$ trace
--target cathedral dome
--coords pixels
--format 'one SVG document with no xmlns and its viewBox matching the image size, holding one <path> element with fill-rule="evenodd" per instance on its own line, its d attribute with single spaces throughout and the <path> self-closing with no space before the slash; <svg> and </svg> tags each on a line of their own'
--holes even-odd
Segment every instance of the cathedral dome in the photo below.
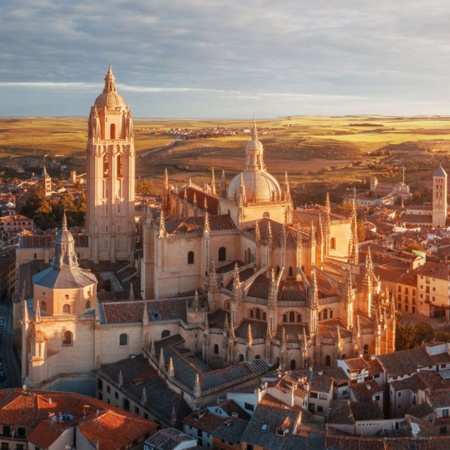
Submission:
<svg viewBox="0 0 450 450">
<path fill-rule="evenodd" d="M 276 201 L 280 200 L 281 196 L 281 189 L 279 184 L 275 178 L 266 171 L 259 171 L 255 172 L 251 171 L 245 171 L 235 176 L 230 183 L 227 195 L 229 200 L 237 201 L 241 191 L 241 179 L 245 191 L 245 195 L 248 202 L 253 203 Z"/>
<path fill-rule="evenodd" d="M 122 96 L 118 94 L 116 89 L 115 82 L 115 77 L 112 71 L 111 64 L 105 77 L 105 84 L 103 92 L 99 95 L 95 101 L 94 106 L 98 108 L 98 109 L 107 108 L 126 107 L 126 104 Z"/>
<path fill-rule="evenodd" d="M 252 139 L 246 144 L 245 153 L 245 170 L 233 178 L 228 188 L 227 196 L 229 200 L 237 202 L 241 194 L 244 194 L 246 201 L 250 203 L 277 201 L 281 199 L 281 189 L 279 184 L 275 178 L 266 171 L 263 156 L 264 150 L 263 145 L 258 139 L 256 124 L 254 122 L 252 133 Z"/>
<path fill-rule="evenodd" d="M 123 106 L 123 107 L 127 106 L 122 96 L 116 92 L 109 92 L 107 93 L 103 93 L 99 95 L 96 99 L 94 104 L 98 109 L 105 108 L 114 108 Z"/>
</svg>

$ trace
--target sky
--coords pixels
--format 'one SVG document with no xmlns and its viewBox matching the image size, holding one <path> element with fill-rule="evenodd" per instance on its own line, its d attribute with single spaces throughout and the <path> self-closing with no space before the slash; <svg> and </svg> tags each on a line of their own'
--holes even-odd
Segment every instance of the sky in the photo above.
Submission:
<svg viewBox="0 0 450 450">
<path fill-rule="evenodd" d="M 108 64 L 112 64 L 118 91 L 125 99 L 135 118 L 197 118 L 220 119 L 272 118 L 289 115 L 450 115 L 450 8 L 445 0 L 291 0 L 19 0 L 0 2 L 0 116 L 87 116 L 96 96 L 101 93 Z"/>
</svg>

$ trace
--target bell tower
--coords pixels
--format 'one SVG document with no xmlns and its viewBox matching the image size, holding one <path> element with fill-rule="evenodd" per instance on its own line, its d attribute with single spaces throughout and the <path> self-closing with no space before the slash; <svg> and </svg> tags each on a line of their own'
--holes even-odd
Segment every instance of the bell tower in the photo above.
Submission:
<svg viewBox="0 0 450 450">
<path fill-rule="evenodd" d="M 135 195 L 135 160 L 134 137 L 131 112 L 124 100 L 117 92 L 115 84 L 115 78 L 110 64 L 105 79 L 105 85 L 103 91 L 97 98 L 91 109 L 89 117 L 87 153 L 87 200 L 86 227 L 89 238 L 90 259 L 95 262 L 102 261 L 112 261 L 128 259 L 130 252 L 134 249 L 135 235 L 134 209 Z"/>
</svg>

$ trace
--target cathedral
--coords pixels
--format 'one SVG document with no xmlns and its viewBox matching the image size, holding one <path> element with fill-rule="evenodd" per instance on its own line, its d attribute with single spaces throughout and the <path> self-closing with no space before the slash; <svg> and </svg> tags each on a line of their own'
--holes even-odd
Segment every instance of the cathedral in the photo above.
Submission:
<svg viewBox="0 0 450 450">
<path fill-rule="evenodd" d="M 349 217 L 332 213 L 328 197 L 323 207 L 296 209 L 292 202 L 288 173 L 281 182 L 270 174 L 264 160 L 264 150 L 254 123 L 251 138 L 245 146 L 243 169 L 228 184 L 224 171 L 218 183 L 212 168 L 210 182 L 200 187 L 190 180 L 178 189 L 171 185 L 169 175 L 165 172 L 161 208 L 157 214 L 146 208 L 141 218 L 142 248 L 136 249 L 136 229 L 134 203 L 135 152 L 131 111 L 117 91 L 113 72 L 109 66 L 104 89 L 91 108 L 88 125 L 86 234 L 74 237 L 64 222 L 53 243 L 53 251 L 23 241 L 18 252 L 19 277 L 15 311 L 15 324 L 21 336 L 22 378 L 26 386 L 91 392 L 97 367 L 139 354 L 149 354 L 169 340 L 180 342 L 212 369 L 258 360 L 284 370 L 335 365 L 338 359 L 393 352 L 395 340 L 394 301 L 373 272 L 370 250 L 363 256 L 359 252 L 355 205 Z M 140 284 L 139 296 L 132 289 L 120 300 L 100 294 L 100 285 L 106 277 L 111 285 L 121 286 L 123 271 L 128 271 L 134 284 Z M 158 358 L 149 358 L 151 364 L 158 366 Z"/>
</svg>

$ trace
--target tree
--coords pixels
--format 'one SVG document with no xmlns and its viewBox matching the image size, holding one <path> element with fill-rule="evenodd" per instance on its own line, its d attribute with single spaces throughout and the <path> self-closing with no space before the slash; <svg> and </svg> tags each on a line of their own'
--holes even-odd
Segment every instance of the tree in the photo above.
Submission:
<svg viewBox="0 0 450 450">
<path fill-rule="evenodd" d="M 151 181 L 147 179 L 139 179 L 136 183 L 136 194 L 141 195 L 156 195 L 157 191 L 155 186 L 152 181 Z"/>
</svg>

